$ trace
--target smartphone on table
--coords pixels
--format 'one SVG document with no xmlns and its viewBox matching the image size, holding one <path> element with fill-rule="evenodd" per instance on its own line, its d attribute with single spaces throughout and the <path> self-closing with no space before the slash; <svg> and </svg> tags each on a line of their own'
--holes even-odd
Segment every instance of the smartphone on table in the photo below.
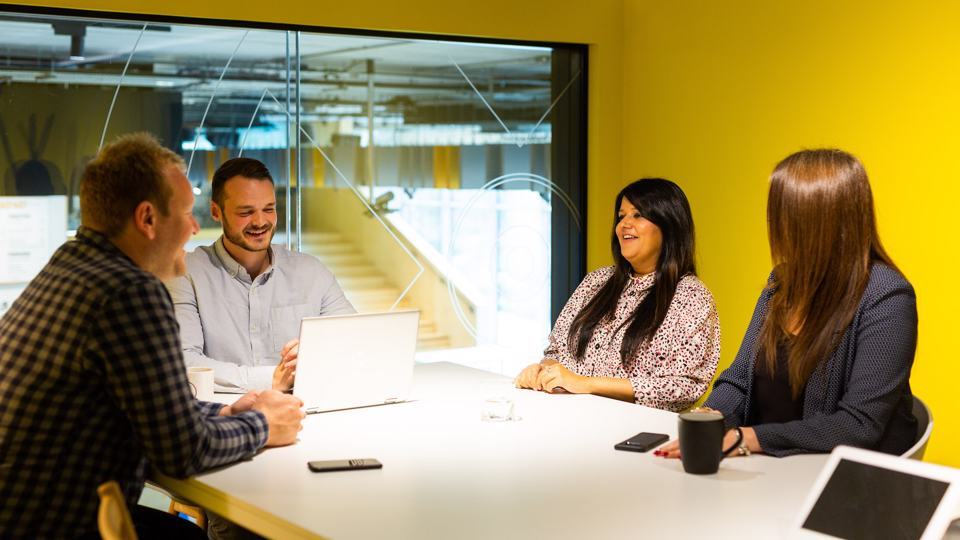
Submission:
<svg viewBox="0 0 960 540">
<path fill-rule="evenodd" d="M 616 444 L 613 448 L 620 450 L 639 452 L 645 452 L 660 445 L 669 440 L 669 436 L 665 434 L 645 432 L 641 432 L 628 439 Z"/>
<path fill-rule="evenodd" d="M 308 462 L 308 468 L 314 472 L 326 472 L 369 469 L 378 469 L 382 468 L 382 463 L 375 459 L 371 458 L 365 458 L 361 459 L 328 460 Z"/>
</svg>

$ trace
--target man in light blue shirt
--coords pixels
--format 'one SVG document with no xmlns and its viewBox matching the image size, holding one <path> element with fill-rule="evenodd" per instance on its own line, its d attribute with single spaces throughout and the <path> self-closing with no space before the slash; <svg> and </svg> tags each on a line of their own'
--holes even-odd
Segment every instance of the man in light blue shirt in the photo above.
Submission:
<svg viewBox="0 0 960 540">
<path fill-rule="evenodd" d="M 356 313 L 331 272 L 314 257 L 271 244 L 277 224 L 276 201 L 273 180 L 264 164 L 251 158 L 235 158 L 225 162 L 214 174 L 210 208 L 213 218 L 222 224 L 223 234 L 214 244 L 198 248 L 186 256 L 187 274 L 167 284 L 174 302 L 186 365 L 214 368 L 217 391 L 236 392 L 263 389 L 290 390 L 294 379 L 300 318 L 311 316 Z"/>
</svg>

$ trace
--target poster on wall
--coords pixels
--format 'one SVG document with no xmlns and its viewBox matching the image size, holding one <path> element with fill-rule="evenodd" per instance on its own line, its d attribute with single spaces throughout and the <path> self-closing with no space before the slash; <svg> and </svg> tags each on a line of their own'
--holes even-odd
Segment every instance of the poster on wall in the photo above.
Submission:
<svg viewBox="0 0 960 540">
<path fill-rule="evenodd" d="M 0 197 L 0 281 L 0 316 L 5 312 L 30 280 L 40 271 L 54 251 L 67 239 L 66 196 L 40 196 L 38 197 Z"/>
</svg>

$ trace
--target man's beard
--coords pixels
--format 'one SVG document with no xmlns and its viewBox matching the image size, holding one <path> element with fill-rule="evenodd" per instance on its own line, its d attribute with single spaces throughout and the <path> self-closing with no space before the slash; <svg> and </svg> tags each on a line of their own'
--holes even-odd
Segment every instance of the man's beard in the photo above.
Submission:
<svg viewBox="0 0 960 540">
<path fill-rule="evenodd" d="M 248 251 L 253 252 L 268 250 L 276 231 L 275 227 L 272 223 L 265 227 L 258 228 L 251 226 L 246 227 L 243 231 L 235 232 L 227 220 L 223 215 L 224 224 L 223 228 L 224 236 L 232 243 Z M 256 247 L 250 244 L 244 235 L 245 232 L 258 233 L 256 232 L 268 231 L 268 242 L 262 247 Z"/>
</svg>

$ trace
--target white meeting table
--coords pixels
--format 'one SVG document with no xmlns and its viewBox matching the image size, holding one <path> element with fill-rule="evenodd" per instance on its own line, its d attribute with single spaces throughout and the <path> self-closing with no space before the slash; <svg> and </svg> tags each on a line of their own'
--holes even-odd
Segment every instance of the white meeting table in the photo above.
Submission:
<svg viewBox="0 0 960 540">
<path fill-rule="evenodd" d="M 703 476 L 684 474 L 680 461 L 612 449 L 614 444 L 642 431 L 666 433 L 676 438 L 676 414 L 590 395 L 554 395 L 513 388 L 510 378 L 445 362 L 416 365 L 412 395 L 414 402 L 307 416 L 297 444 L 263 451 L 250 460 L 184 480 L 156 477 L 158 486 L 270 538 L 399 539 L 495 538 L 784 538 L 827 456 L 807 455 L 778 459 L 761 455 L 723 460 L 718 474 Z M 320 473 L 309 472 L 307 460 L 375 458 L 383 462 L 383 469 Z M 499 396 L 513 399 L 518 420 L 498 423 L 481 421 L 485 399 Z"/>
</svg>

